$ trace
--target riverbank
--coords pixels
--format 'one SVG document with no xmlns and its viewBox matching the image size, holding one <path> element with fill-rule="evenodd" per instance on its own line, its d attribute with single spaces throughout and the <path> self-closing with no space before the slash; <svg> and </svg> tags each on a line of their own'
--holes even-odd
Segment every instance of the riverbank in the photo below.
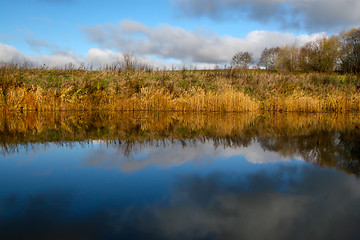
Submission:
<svg viewBox="0 0 360 240">
<path fill-rule="evenodd" d="M 166 111 L 227 112 L 264 111 L 307 112 L 358 112 L 360 108 L 360 80 L 358 76 L 330 74 L 306 73 L 293 73 L 259 70 L 238 70 L 234 69 L 214 70 L 146 71 L 102 71 L 39 69 L 22 69 L 6 66 L 2 66 L 0 70 L 1 85 L 0 86 L 0 109 L 27 111 L 78 110 L 135 111 Z"/>
</svg>

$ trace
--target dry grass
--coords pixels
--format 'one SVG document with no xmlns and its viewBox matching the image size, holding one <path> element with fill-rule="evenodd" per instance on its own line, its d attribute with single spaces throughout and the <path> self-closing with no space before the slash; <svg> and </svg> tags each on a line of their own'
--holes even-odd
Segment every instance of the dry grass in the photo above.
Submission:
<svg viewBox="0 0 360 240">
<path fill-rule="evenodd" d="M 262 110 L 267 111 L 324 112 L 358 112 L 360 108 L 360 81 L 358 77 L 354 76 L 311 74 L 295 74 L 271 72 L 255 70 L 251 71 L 228 69 L 224 70 L 194 71 L 102 71 L 25 69 L 11 68 L 3 65 L 0 69 L 1 84 L 0 89 L 0 108 L 10 110 L 35 110 L 39 111 L 60 110 L 99 110 L 122 111 L 148 111 L 237 112 Z"/>
</svg>

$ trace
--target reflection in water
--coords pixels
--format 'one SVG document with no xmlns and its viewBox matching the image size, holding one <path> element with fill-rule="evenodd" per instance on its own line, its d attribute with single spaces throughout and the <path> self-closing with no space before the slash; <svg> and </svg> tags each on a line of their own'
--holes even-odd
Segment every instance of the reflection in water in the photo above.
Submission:
<svg viewBox="0 0 360 240">
<path fill-rule="evenodd" d="M 72 193 L 52 193 L 32 195 L 23 200 L 15 195 L 10 195 L 1 201 L 0 234 L 1 239 L 79 239 L 245 239 L 358 239 L 360 235 L 358 224 L 360 220 L 360 184 L 357 179 L 328 169 L 320 170 L 307 165 L 293 166 L 281 164 L 273 171 L 263 170 L 247 174 L 229 174 L 217 172 L 204 176 L 189 174 L 177 178 L 172 187 L 170 199 L 165 202 L 154 202 L 137 208 L 118 206 L 110 209 L 102 205 L 88 209 L 86 213 L 74 210 L 74 197 Z"/>
<path fill-rule="evenodd" d="M 8 113 L 0 116 L 0 152 L 5 155 L 17 152 L 21 148 L 29 149 L 46 148 L 48 143 L 52 142 L 69 147 L 75 142 L 80 142 L 84 145 L 100 142 L 109 146 L 115 146 L 118 150 L 120 155 L 126 158 L 123 162 L 113 163 L 114 166 L 123 165 L 122 169 L 126 171 L 135 171 L 143 168 L 139 165 L 147 166 L 154 164 L 162 165 L 167 163 L 154 162 L 152 158 L 146 160 L 149 162 L 130 162 L 134 154 L 150 147 L 158 146 L 162 147 L 162 155 L 167 153 L 172 154 L 173 164 L 189 161 L 183 158 L 184 150 L 171 148 L 180 144 L 184 147 L 192 146 L 187 154 L 211 151 L 209 143 L 216 149 L 224 148 L 233 149 L 247 148 L 256 143 L 256 149 L 259 145 L 263 150 L 275 152 L 285 158 L 301 158 L 316 165 L 334 167 L 341 169 L 349 173 L 360 174 L 360 119 L 358 115 L 310 114 L 297 114 L 293 113 L 275 114 L 268 113 L 264 114 L 253 113 L 233 114 L 201 114 L 165 113 L 161 112 L 151 113 L 135 112 L 131 113 L 67 112 L 52 112 L 48 113 Z M 102 155 L 92 159 L 84 164 L 91 165 L 98 164 L 102 165 L 107 157 Z M 180 159 L 175 157 L 175 151 L 182 152 Z M 198 146 L 207 148 L 201 151 L 193 149 Z M 129 166 L 124 168 L 124 164 Z"/>
<path fill-rule="evenodd" d="M 220 158 L 225 157 L 227 158 L 232 157 L 243 156 L 247 161 L 255 164 L 259 164 L 284 161 L 288 161 L 292 158 L 282 157 L 275 152 L 265 151 L 259 143 L 254 141 L 247 144 L 246 148 L 235 145 L 232 147 L 213 147 L 218 143 L 211 140 L 196 139 L 192 140 L 184 140 L 182 141 L 174 140 L 152 141 L 146 144 L 144 143 L 132 148 L 131 156 L 124 157 L 123 153 L 126 151 L 127 145 L 118 145 L 112 144 L 90 152 L 88 158 L 84 161 L 84 166 L 99 166 L 108 169 L 117 168 L 123 172 L 135 172 L 153 166 L 157 166 L 161 168 L 167 168 L 179 166 L 188 163 L 192 163 L 196 166 L 205 164 L 204 162 L 210 163 Z"/>
<path fill-rule="evenodd" d="M 0 115 L 0 239 L 360 239 L 360 183 L 358 177 L 360 173 L 360 120 L 357 115 L 244 113 L 240 114 L 126 113 L 88 113 L 84 112 L 10 113 Z"/>
<path fill-rule="evenodd" d="M 314 169 L 293 167 L 289 168 L 286 167 L 271 173 L 259 172 L 255 174 L 230 176 L 223 174 L 214 174 L 204 178 L 196 176 L 192 176 L 181 179 L 176 186 L 170 204 L 165 207 L 155 207 L 146 212 L 134 214 L 134 222 L 139 223 L 138 227 L 145 226 L 149 229 L 155 229 L 157 223 L 165 238 L 174 238 L 181 236 L 192 239 L 205 238 L 210 236 L 220 239 L 349 239 L 354 236 L 360 236 L 360 230 L 356 227 L 360 219 L 360 213 L 353 210 L 360 207 L 360 194 L 359 183 L 353 178 L 349 179 L 330 171 L 320 172 Z M 151 215 L 155 220 L 149 222 L 144 216 Z M 154 235 L 159 234 L 156 229 Z M 151 236 L 153 231 L 148 231 Z"/>
<path fill-rule="evenodd" d="M 78 217 L 69 215 L 70 209 L 72 202 L 72 195 L 57 193 L 52 194 L 47 193 L 45 194 L 30 195 L 22 202 L 18 199 L 16 195 L 11 195 L 5 200 L 1 209 L 0 228 L 0 238 L 3 239 L 100 239 L 104 236 L 107 226 L 105 213 L 101 212 L 97 213 L 93 213 L 89 216 L 84 216 Z M 11 205 L 8 204 L 9 201 L 13 201 Z"/>
</svg>

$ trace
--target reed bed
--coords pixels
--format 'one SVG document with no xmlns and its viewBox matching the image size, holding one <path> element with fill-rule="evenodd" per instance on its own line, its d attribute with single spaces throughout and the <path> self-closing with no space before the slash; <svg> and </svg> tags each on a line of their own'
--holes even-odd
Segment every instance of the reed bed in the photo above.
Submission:
<svg viewBox="0 0 360 240">
<path fill-rule="evenodd" d="M 22 69 L 4 66 L 0 68 L 0 109 L 25 111 L 82 110 L 127 111 L 165 111 L 198 112 L 230 112 L 263 111 L 308 112 L 358 112 L 360 108 L 360 82 L 359 77 L 341 75 L 282 73 L 259 70 L 237 70 L 231 69 L 199 71 L 192 70 L 174 71 L 156 71 L 152 70 L 144 71 L 101 71 L 38 69 Z"/>
</svg>

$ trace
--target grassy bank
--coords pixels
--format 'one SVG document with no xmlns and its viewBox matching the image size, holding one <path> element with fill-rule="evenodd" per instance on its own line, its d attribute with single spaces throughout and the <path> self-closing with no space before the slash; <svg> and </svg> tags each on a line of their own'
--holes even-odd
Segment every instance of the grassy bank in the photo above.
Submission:
<svg viewBox="0 0 360 240">
<path fill-rule="evenodd" d="M 229 69 L 223 70 L 193 71 L 189 70 L 175 71 L 101 71 L 38 69 L 21 69 L 4 65 L 0 69 L 0 109 L 15 110 L 35 110 L 39 111 L 56 110 L 98 110 L 121 111 L 196 111 L 219 112 L 234 112 L 264 110 L 269 111 L 326 112 L 358 112 L 360 108 L 360 77 L 331 74 L 308 74 L 276 72 L 271 72 L 260 70 L 239 70 Z"/>
</svg>

